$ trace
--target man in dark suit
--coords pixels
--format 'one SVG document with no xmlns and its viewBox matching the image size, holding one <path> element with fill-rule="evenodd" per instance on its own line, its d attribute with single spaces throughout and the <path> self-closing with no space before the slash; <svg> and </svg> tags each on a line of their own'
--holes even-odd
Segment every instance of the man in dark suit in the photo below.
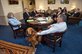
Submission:
<svg viewBox="0 0 82 54">
<path fill-rule="evenodd" d="M 78 7 L 76 10 L 75 8 L 75 12 L 71 15 L 74 17 L 79 17 L 80 13 L 80 9 Z"/>
<path fill-rule="evenodd" d="M 25 21 L 25 24 L 31 15 L 30 14 L 30 13 L 26 7 L 24 10 L 23 17 Z"/>
<path fill-rule="evenodd" d="M 36 10 L 34 9 L 31 13 L 32 18 L 33 17 L 37 16 L 37 14 L 38 14 Z"/>
</svg>

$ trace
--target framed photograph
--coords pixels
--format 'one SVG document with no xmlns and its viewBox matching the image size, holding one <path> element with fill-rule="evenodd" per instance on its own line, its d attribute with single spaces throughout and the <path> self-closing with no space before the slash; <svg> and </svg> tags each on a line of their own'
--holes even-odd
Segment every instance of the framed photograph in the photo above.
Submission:
<svg viewBox="0 0 82 54">
<path fill-rule="evenodd" d="M 69 4 L 69 0 L 60 0 L 60 3 L 63 4 Z"/>
<path fill-rule="evenodd" d="M 55 4 L 55 0 L 48 0 L 48 4 Z"/>
<path fill-rule="evenodd" d="M 8 0 L 9 4 L 19 4 L 19 1 L 17 0 Z"/>
</svg>

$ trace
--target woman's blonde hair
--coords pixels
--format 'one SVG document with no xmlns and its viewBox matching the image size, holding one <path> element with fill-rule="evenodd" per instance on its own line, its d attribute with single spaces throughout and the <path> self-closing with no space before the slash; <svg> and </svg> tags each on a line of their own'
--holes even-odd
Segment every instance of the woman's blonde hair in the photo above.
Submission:
<svg viewBox="0 0 82 54">
<path fill-rule="evenodd" d="M 7 16 L 9 18 L 11 18 L 12 15 L 14 18 L 14 14 L 11 12 L 9 12 Z"/>
</svg>

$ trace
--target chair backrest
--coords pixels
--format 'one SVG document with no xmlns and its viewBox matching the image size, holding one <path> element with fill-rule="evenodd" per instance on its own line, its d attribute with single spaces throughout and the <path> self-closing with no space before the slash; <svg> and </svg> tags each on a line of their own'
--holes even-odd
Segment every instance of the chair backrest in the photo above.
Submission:
<svg viewBox="0 0 82 54">
<path fill-rule="evenodd" d="M 63 35 L 66 31 L 66 30 L 63 32 L 58 32 L 54 33 L 55 36 L 59 36 L 62 37 Z"/>
<path fill-rule="evenodd" d="M 8 42 L 0 40 L 0 53 L 3 54 L 32 54 L 33 50 L 32 52 L 32 47 L 24 46 L 16 44 L 15 44 Z"/>
<path fill-rule="evenodd" d="M 15 29 L 12 27 L 19 27 L 20 29 L 20 25 L 13 26 L 12 24 L 8 23 L 12 29 L 13 30 Z M 16 30 L 17 30 L 17 29 L 16 28 Z"/>
<path fill-rule="evenodd" d="M 9 25 L 11 28 L 13 32 L 14 38 L 16 38 L 16 36 L 24 36 L 25 35 L 24 31 L 25 30 L 20 28 L 18 29 L 13 29 L 13 24 L 12 26 L 9 22 Z"/>
<path fill-rule="evenodd" d="M 79 24 L 80 21 L 82 17 L 82 13 L 81 11 L 79 17 L 69 17 L 68 19 L 68 23 L 71 24 Z"/>
<path fill-rule="evenodd" d="M 43 36 L 43 39 L 44 37 L 46 42 L 46 39 L 53 40 L 57 41 L 56 40 L 56 39 L 61 38 L 62 38 L 63 34 L 67 31 L 67 29 L 63 32 L 58 32 L 50 34 L 46 35 L 48 36 Z"/>
<path fill-rule="evenodd" d="M 55 47 L 56 43 L 59 43 L 60 48 L 61 47 L 62 39 L 63 34 L 67 31 L 67 29 L 63 32 L 59 32 L 53 33 L 49 35 L 49 33 L 47 36 L 43 36 L 42 38 L 42 42 L 43 44 L 47 44 L 48 46 L 53 48 L 53 53 L 55 51 Z M 51 36 L 50 37 L 50 35 L 51 35 Z"/>
<path fill-rule="evenodd" d="M 63 35 L 67 30 L 68 29 L 64 30 L 66 31 L 60 32 L 53 33 L 55 37 L 62 37 Z"/>
</svg>

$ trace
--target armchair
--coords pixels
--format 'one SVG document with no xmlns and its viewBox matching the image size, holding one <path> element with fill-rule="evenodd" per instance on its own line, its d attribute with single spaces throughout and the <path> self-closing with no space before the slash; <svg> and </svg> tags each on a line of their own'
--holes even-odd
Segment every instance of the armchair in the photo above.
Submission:
<svg viewBox="0 0 82 54">
<path fill-rule="evenodd" d="M 75 17 L 69 16 L 68 20 L 67 21 L 68 24 L 78 24 L 79 26 L 79 23 L 82 17 L 82 13 L 81 11 L 79 17 Z"/>
<path fill-rule="evenodd" d="M 48 35 L 42 37 L 42 44 L 46 44 L 53 49 L 53 53 L 55 50 L 56 43 L 59 43 L 59 47 L 61 47 L 63 34 L 67 31 L 63 32 L 59 32 Z M 51 35 L 53 36 L 50 36 Z"/>
<path fill-rule="evenodd" d="M 9 22 L 9 25 L 11 28 L 13 32 L 14 38 L 17 38 L 17 36 L 24 36 L 25 35 L 24 30 L 24 29 L 20 27 L 21 28 L 14 30 L 13 28 L 13 24 L 12 26 Z"/>
</svg>

